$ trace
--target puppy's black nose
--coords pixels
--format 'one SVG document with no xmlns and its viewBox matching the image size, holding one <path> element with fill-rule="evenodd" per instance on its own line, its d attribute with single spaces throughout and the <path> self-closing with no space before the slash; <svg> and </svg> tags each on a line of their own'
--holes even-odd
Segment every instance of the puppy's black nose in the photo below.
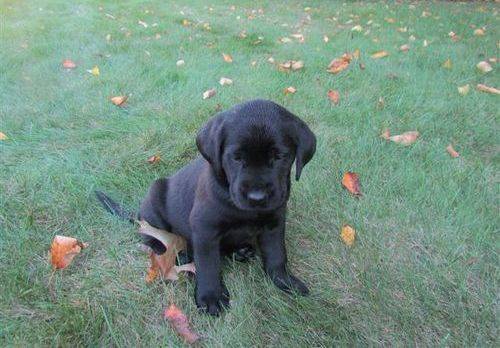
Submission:
<svg viewBox="0 0 500 348">
<path fill-rule="evenodd" d="M 248 199 L 252 202 L 256 203 L 260 203 L 264 201 L 266 199 L 267 195 L 265 191 L 261 190 L 252 190 L 254 191 L 249 191 L 247 194 Z"/>
</svg>

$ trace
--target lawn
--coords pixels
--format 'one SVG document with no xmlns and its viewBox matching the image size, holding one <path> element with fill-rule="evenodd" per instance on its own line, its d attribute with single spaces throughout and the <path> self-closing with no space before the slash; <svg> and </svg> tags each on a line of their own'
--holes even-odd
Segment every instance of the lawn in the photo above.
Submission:
<svg viewBox="0 0 500 348">
<path fill-rule="evenodd" d="M 336 345 L 455 346 L 498 346 L 499 96 L 475 90 L 477 83 L 500 88 L 497 64 L 491 61 L 493 71 L 484 74 L 475 68 L 478 62 L 499 56 L 498 3 L 417 2 L 397 4 L 392 2 L 280 1 L 197 1 L 28 1 L 0 0 L 0 129 L 8 138 L 0 142 L 0 346 L 179 346 L 183 342 L 163 319 L 163 310 L 173 302 L 186 313 L 205 346 L 332 346 Z M 290 297 L 276 289 L 264 275 L 258 259 L 246 264 L 225 262 L 224 278 L 232 297 L 232 308 L 217 319 L 198 313 L 193 300 L 193 282 L 184 276 L 176 283 L 158 281 L 146 285 L 147 255 L 140 249 L 135 227 L 108 215 L 97 202 L 92 191 L 100 188 L 135 210 L 153 179 L 170 175 L 198 155 L 194 141 L 197 129 L 219 110 L 256 97 L 277 101 L 305 120 L 318 137 L 318 151 L 292 189 L 287 225 L 287 243 L 291 268 L 311 287 L 310 297 Z M 52 239 L 57 234 L 72 236 L 90 244 L 67 269 L 53 272 L 46 256 Z M 421 137 L 407 147 L 380 138 L 386 127 L 394 134 L 417 129 Z M 343 73 L 333 74 L 326 72 L 330 60 L 358 49 L 360 54 Z M 355 198 L 339 184 L 345 171 L 358 172 L 364 196 Z M 338 236 L 343 223 L 353 226 L 358 234 L 353 247 L 346 246 Z M 276 64 L 289 60 L 302 60 L 305 67 L 296 71 L 280 71 Z M 128 94 L 127 107 L 115 107 L 108 98 Z M 340 91 L 340 101 L 337 106 L 326 97 L 329 89 Z M 71 58 L 78 67 L 66 71 L 60 62 Z M 370 54 L 386 49 L 390 56 L 374 60 Z M 453 159 L 445 150 L 451 143 L 461 156 Z M 218 94 L 204 101 L 202 93 L 213 87 Z M 468 95 L 459 95 L 457 86 L 471 85 Z M 231 86 L 219 86 L 221 76 L 234 80 Z M 151 165 L 146 159 L 157 153 L 162 161 Z M 225 63 L 221 53 L 231 54 L 233 63 Z M 86 71 L 96 66 L 101 70 L 98 77 Z M 283 93 L 289 85 L 298 89 L 293 95 Z M 408 52 L 398 50 L 403 43 L 411 46 Z M 484 28 L 484 36 L 474 35 L 477 28 Z M 449 58 L 452 66 L 442 67 Z"/>
</svg>

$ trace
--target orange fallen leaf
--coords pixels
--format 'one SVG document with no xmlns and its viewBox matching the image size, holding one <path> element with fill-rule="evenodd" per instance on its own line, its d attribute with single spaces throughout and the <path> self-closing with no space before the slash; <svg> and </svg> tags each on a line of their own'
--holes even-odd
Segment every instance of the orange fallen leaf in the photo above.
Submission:
<svg viewBox="0 0 500 348">
<path fill-rule="evenodd" d="M 407 146 L 412 144 L 416 141 L 419 136 L 420 135 L 418 131 L 409 131 L 403 133 L 399 135 L 389 136 L 388 140 Z"/>
<path fill-rule="evenodd" d="M 285 95 L 289 94 L 293 94 L 297 91 L 295 87 L 291 86 L 288 87 L 284 89 L 284 93 Z"/>
<path fill-rule="evenodd" d="M 455 158 L 459 157 L 459 153 L 455 150 L 451 144 L 447 146 L 446 150 L 450 155 L 451 157 Z"/>
<path fill-rule="evenodd" d="M 69 59 L 64 59 L 62 63 L 63 68 L 68 69 L 73 69 L 77 67 L 76 63 Z"/>
<path fill-rule="evenodd" d="M 89 245 L 81 242 L 74 238 L 58 235 L 56 235 L 53 240 L 51 245 L 50 256 L 50 261 L 54 268 L 58 269 L 62 269 L 67 267 L 72 261 L 75 256 L 80 253 L 81 249 L 85 248 Z"/>
<path fill-rule="evenodd" d="M 346 172 L 343 177 L 342 181 L 342 185 L 351 193 L 356 196 L 360 196 L 362 195 L 360 189 L 359 177 L 357 173 L 351 172 Z"/>
<path fill-rule="evenodd" d="M 0 140 L 7 140 L 8 137 L 2 132 L 0 132 Z"/>
<path fill-rule="evenodd" d="M 116 96 L 109 99 L 111 100 L 111 101 L 114 105 L 119 106 L 124 106 L 124 105 L 128 98 L 128 96 Z"/>
<path fill-rule="evenodd" d="M 161 159 L 160 155 L 154 155 L 150 157 L 147 160 L 148 163 L 153 164 L 158 163 Z"/>
<path fill-rule="evenodd" d="M 211 97 L 215 96 L 216 92 L 216 90 L 214 89 L 210 89 L 206 91 L 203 93 L 203 97 L 204 101 L 206 99 L 212 98 Z"/>
<path fill-rule="evenodd" d="M 485 73 L 489 72 L 493 70 L 492 66 L 486 61 L 480 61 L 476 66 L 481 72 Z"/>
<path fill-rule="evenodd" d="M 165 247 L 167 251 L 160 255 L 150 251 L 150 258 L 151 264 L 146 277 L 146 282 L 151 282 L 159 275 L 166 279 L 174 281 L 178 279 L 178 273 L 185 271 L 195 273 L 194 263 L 191 263 L 179 266 L 175 266 L 175 261 L 178 253 L 181 251 L 186 249 L 186 240 L 182 237 L 164 230 L 158 229 L 150 225 L 145 220 L 138 221 L 139 227 L 139 233 L 145 235 L 152 237 L 161 242 Z"/>
<path fill-rule="evenodd" d="M 232 63 L 233 61 L 233 59 L 231 55 L 224 53 L 222 53 L 223 59 L 224 61 L 228 63 Z"/>
<path fill-rule="evenodd" d="M 347 69 L 352 59 L 352 55 L 346 53 L 346 54 L 342 55 L 342 57 L 333 59 L 328 66 L 328 67 L 327 71 L 331 73 L 335 74 L 339 73 L 344 70 Z"/>
<path fill-rule="evenodd" d="M 382 50 L 376 52 L 371 55 L 371 58 L 376 59 L 387 57 L 390 54 L 386 51 Z"/>
<path fill-rule="evenodd" d="M 482 84 L 477 84 L 476 89 L 479 91 L 485 92 L 493 94 L 500 94 L 500 90 L 493 87 L 490 87 L 486 85 Z"/>
<path fill-rule="evenodd" d="M 164 317 L 171 325 L 174 329 L 187 343 L 192 344 L 199 340 L 201 338 L 198 334 L 191 330 L 188 319 L 184 313 L 174 304 L 172 304 L 164 311 Z"/>
<path fill-rule="evenodd" d="M 328 98 L 336 105 L 338 105 L 340 97 L 340 95 L 338 91 L 336 90 L 329 90 L 327 93 Z"/>
<path fill-rule="evenodd" d="M 468 94 L 470 90 L 470 86 L 469 84 L 465 84 L 467 85 L 457 87 L 459 94 L 463 96 Z"/>
<path fill-rule="evenodd" d="M 341 230 L 340 236 L 342 240 L 346 245 L 351 246 L 354 244 L 355 238 L 355 231 L 352 227 L 348 225 L 344 225 Z"/>
</svg>

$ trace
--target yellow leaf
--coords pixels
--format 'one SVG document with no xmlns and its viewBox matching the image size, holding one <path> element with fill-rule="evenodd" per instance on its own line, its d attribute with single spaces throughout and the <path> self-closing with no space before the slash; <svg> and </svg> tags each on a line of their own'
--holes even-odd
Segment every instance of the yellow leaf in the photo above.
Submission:
<svg viewBox="0 0 500 348">
<path fill-rule="evenodd" d="M 355 238 L 355 231 L 352 227 L 348 225 L 344 225 L 341 230 L 340 236 L 342 240 L 346 245 L 351 246 L 354 244 Z"/>
<path fill-rule="evenodd" d="M 0 140 L 6 140 L 9 138 L 2 132 L 0 132 Z"/>
<path fill-rule="evenodd" d="M 375 52 L 375 53 L 370 56 L 374 59 L 377 59 L 385 57 L 386 57 L 390 54 L 386 51 L 382 50 L 382 51 Z"/>
<path fill-rule="evenodd" d="M 90 70 L 86 70 L 90 73 L 95 76 L 99 76 L 100 75 L 100 71 L 98 67 L 99 66 L 95 66 Z"/>
</svg>

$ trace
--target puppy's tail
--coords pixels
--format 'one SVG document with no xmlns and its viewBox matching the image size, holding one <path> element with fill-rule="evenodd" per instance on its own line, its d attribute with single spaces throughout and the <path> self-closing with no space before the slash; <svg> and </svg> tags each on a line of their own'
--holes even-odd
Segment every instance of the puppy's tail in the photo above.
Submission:
<svg viewBox="0 0 500 348">
<path fill-rule="evenodd" d="M 137 218 L 136 214 L 127 210 L 122 207 L 108 196 L 101 191 L 96 190 L 95 193 L 98 199 L 106 210 L 112 214 L 117 216 L 122 219 L 134 223 Z"/>
</svg>

